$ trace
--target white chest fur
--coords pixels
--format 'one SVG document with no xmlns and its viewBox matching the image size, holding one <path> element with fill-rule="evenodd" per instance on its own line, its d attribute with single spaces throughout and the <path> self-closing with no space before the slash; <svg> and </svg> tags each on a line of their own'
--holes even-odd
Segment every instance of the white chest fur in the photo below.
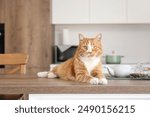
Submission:
<svg viewBox="0 0 150 117">
<path fill-rule="evenodd" d="M 100 61 L 100 57 L 80 57 L 80 60 L 83 62 L 89 73 L 90 75 L 92 71 L 96 66 L 97 66 Z"/>
</svg>

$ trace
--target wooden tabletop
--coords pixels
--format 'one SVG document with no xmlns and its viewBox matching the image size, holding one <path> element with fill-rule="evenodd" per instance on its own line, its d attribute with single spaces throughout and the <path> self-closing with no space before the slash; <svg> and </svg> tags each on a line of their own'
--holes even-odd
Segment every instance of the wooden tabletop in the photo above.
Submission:
<svg viewBox="0 0 150 117">
<path fill-rule="evenodd" d="M 66 81 L 59 79 L 37 78 L 36 73 L 32 73 L 34 74 L 18 75 L 0 75 L 0 94 L 18 94 L 22 93 L 31 94 L 60 94 L 64 93 L 69 94 L 93 94 L 114 94 L 114 93 L 118 94 L 122 94 L 126 93 L 131 94 L 149 94 L 150 92 L 150 80 L 112 80 L 114 79 L 108 80 L 108 85 L 92 85 L 84 83 L 75 82 L 71 81 Z"/>
</svg>

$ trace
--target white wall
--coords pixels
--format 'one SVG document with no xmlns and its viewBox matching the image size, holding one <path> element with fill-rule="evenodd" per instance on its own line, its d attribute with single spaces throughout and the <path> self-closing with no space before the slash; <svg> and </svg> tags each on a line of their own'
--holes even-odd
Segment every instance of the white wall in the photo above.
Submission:
<svg viewBox="0 0 150 117">
<path fill-rule="evenodd" d="M 96 25 L 55 25 L 55 45 L 61 45 L 62 43 L 62 31 L 64 28 L 68 28 L 69 29 L 70 39 L 70 44 L 73 45 L 78 45 L 78 35 L 79 33 L 83 33 L 86 36 L 94 37 L 97 33 L 102 33 L 103 38 L 102 39 L 104 55 L 109 54 L 111 54 L 112 50 L 115 50 L 116 54 L 119 55 L 123 55 L 124 57 L 122 60 L 123 63 L 135 63 L 139 62 L 146 63 L 150 63 L 150 24 L 104 24 L 98 25 L 94 24 Z"/>
</svg>

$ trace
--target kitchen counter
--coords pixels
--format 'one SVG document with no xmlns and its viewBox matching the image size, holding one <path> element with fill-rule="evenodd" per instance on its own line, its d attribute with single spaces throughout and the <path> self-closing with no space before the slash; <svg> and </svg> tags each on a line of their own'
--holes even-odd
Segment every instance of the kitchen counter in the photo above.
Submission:
<svg viewBox="0 0 150 117">
<path fill-rule="evenodd" d="M 109 79 L 108 84 L 109 85 L 92 85 L 84 83 L 70 81 L 66 81 L 59 79 L 37 78 L 36 73 L 29 74 L 23 75 L 0 75 L 0 94 L 21 94 L 19 93 L 28 94 L 150 94 L 150 80 L 129 80 L 131 79 L 123 80 Z"/>
</svg>

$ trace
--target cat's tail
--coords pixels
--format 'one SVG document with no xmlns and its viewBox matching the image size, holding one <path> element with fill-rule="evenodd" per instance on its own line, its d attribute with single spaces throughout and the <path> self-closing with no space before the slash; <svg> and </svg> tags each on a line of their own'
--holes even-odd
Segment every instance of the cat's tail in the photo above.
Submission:
<svg viewBox="0 0 150 117">
<path fill-rule="evenodd" d="M 48 71 L 41 71 L 43 72 L 39 72 L 38 71 L 37 76 L 42 78 L 47 77 L 48 77 Z"/>
<path fill-rule="evenodd" d="M 51 71 L 44 71 L 42 72 L 38 72 L 37 75 L 38 77 L 43 78 L 56 78 L 58 76 Z"/>
<path fill-rule="evenodd" d="M 58 77 L 55 73 L 57 70 L 57 66 L 54 67 L 49 70 L 51 71 L 45 71 L 39 72 L 38 71 L 37 76 L 43 78 L 45 77 L 50 78 L 54 78 Z"/>
</svg>

